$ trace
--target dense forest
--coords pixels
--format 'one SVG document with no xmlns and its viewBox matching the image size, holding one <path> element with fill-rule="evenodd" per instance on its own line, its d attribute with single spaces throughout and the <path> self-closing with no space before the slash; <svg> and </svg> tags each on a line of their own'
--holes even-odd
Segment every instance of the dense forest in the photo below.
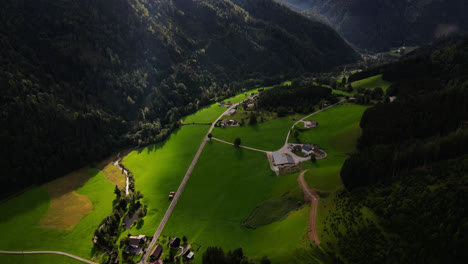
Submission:
<svg viewBox="0 0 468 264">
<path fill-rule="evenodd" d="M 394 83 L 390 88 L 397 98 L 394 103 L 380 104 L 366 110 L 360 124 L 362 132 L 357 151 L 346 160 L 341 171 L 341 177 L 347 190 L 340 194 L 339 208 L 343 213 L 340 217 L 332 214 L 326 231 L 340 239 L 336 252 L 344 259 L 351 263 L 446 263 L 465 263 L 467 256 L 468 213 L 467 209 L 468 166 L 468 35 L 460 38 L 452 38 L 436 45 L 426 47 L 422 51 L 399 62 L 378 69 L 384 74 L 383 78 Z M 377 221 L 362 221 L 362 208 L 369 208 L 376 216 Z M 333 228 L 340 225 L 352 226 L 345 231 Z"/>
<path fill-rule="evenodd" d="M 447 34 L 466 31 L 468 27 L 468 20 L 466 14 L 468 10 L 468 3 L 464 0 L 417 0 L 411 1 L 401 0 L 276 0 L 316 21 L 320 21 L 331 25 L 349 41 L 358 47 L 372 51 L 385 51 L 393 47 L 398 47 L 404 44 L 409 45 L 418 45 L 432 40 L 437 37 Z"/>
<path fill-rule="evenodd" d="M 162 140 L 174 129 L 181 116 L 248 86 L 271 85 L 281 80 L 307 72 L 328 70 L 340 64 L 352 62 L 358 58 L 356 52 L 330 27 L 309 20 L 269 0 L 259 1 L 255 4 L 237 0 L 244 8 L 225 0 L 176 0 L 172 1 L 120 0 L 81 1 L 73 0 L 50 1 L 46 0 L 5 0 L 0 11 L 0 84 L 3 93 L 0 100 L 1 114 L 0 139 L 1 143 L 0 164 L 3 170 L 2 180 L 9 188 L 2 196 L 54 178 L 127 146 L 143 145 Z"/>
<path fill-rule="evenodd" d="M 332 95 L 332 91 L 330 88 L 319 85 L 313 82 L 313 80 L 309 78 L 310 79 L 296 79 L 289 85 L 279 85 L 265 91 L 259 98 L 257 107 L 263 109 L 274 112 L 277 112 L 279 116 L 283 116 L 289 113 L 309 113 L 314 111 L 316 105 L 326 99 L 334 103 L 337 102 L 336 96 Z"/>
</svg>

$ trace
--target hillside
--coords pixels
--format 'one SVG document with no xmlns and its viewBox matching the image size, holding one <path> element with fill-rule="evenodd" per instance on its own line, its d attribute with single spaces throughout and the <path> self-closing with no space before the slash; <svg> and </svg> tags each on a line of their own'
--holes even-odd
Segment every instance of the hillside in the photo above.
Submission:
<svg viewBox="0 0 468 264">
<path fill-rule="evenodd" d="M 79 1 L 73 0 L 6 0 L 0 13 L 0 84 L 2 88 L 0 141 L 2 145 L 0 164 L 3 168 L 2 179 L 9 188 L 2 196 L 28 186 L 49 180 L 100 158 L 124 146 L 149 144 L 165 138 L 182 116 L 208 104 L 214 98 L 230 95 L 247 85 L 268 84 L 306 72 L 321 71 L 356 60 L 358 56 L 341 37 L 329 27 L 308 20 L 270 1 L 262 1 L 263 5 L 247 5 L 244 9 L 226 0 L 184 0 L 168 1 L 122 0 Z M 302 30 L 292 30 L 296 22 Z"/>
<path fill-rule="evenodd" d="M 426 42 L 446 33 L 457 32 L 465 32 L 468 28 L 468 20 L 466 16 L 468 5 L 465 0 L 417 0 L 413 1 L 399 0 L 394 1 L 380 0 L 275 0 L 299 12 L 303 12 L 307 16 L 315 20 L 323 21 L 333 26 L 346 39 L 360 48 L 375 51 L 385 51 L 392 47 L 398 47 L 404 44 L 409 46 Z"/>
<path fill-rule="evenodd" d="M 337 235 L 343 237 L 338 250 L 343 257 L 353 263 L 366 263 L 359 252 L 370 252 L 366 259 L 372 263 L 385 261 L 403 263 L 438 263 L 442 262 L 463 263 L 466 258 L 466 240 L 463 235 L 467 232 L 466 204 L 468 132 L 466 122 L 468 118 L 468 56 L 468 37 L 464 36 L 431 46 L 399 62 L 384 66 L 379 69 L 384 79 L 393 82 L 386 94 L 396 96 L 396 101 L 392 103 L 380 104 L 366 110 L 361 120 L 362 135 L 358 145 L 359 149 L 346 160 L 341 170 L 341 176 L 344 184 L 348 191 L 343 193 L 342 198 L 350 212 L 366 207 L 372 210 L 378 220 L 376 225 L 366 224 L 354 232 Z M 345 216 L 346 222 L 356 220 L 357 214 Z M 362 241 L 358 246 L 354 241 Z"/>
</svg>

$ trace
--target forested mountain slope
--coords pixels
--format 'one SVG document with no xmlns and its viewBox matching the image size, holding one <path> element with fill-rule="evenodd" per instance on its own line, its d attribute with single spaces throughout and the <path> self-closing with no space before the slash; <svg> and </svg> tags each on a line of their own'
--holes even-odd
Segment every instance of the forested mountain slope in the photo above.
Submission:
<svg viewBox="0 0 468 264">
<path fill-rule="evenodd" d="M 420 44 L 431 40 L 446 33 L 455 32 L 462 32 L 468 30 L 468 19 L 466 15 L 468 11 L 468 2 L 463 0 L 417 0 L 411 1 L 401 0 L 286 0 L 275 0 L 284 4 L 297 11 L 302 12 L 309 17 L 315 20 L 324 20 L 331 25 L 349 41 L 358 47 L 375 51 L 381 51 L 404 44 L 409 45 Z"/>
<path fill-rule="evenodd" d="M 0 12 L 0 85 L 3 93 L 0 100 L 1 126 L 0 130 L 2 181 L 9 189 L 2 196 L 33 184 L 43 182 L 97 159 L 122 146 L 151 143 L 164 138 L 181 116 L 209 103 L 212 98 L 229 94 L 241 89 L 247 79 L 250 85 L 269 83 L 305 72 L 326 70 L 340 64 L 354 61 L 358 56 L 341 37 L 329 27 L 309 21 L 270 1 L 263 1 L 262 14 L 288 14 L 288 28 L 274 15 L 257 17 L 256 6 L 246 10 L 226 0 L 176 0 L 172 1 L 130 0 L 4 0 Z M 302 30 L 289 32 L 296 21 L 300 21 Z"/>
<path fill-rule="evenodd" d="M 363 206 L 371 209 L 378 219 L 377 225 L 368 223 L 354 232 L 343 235 L 338 251 L 349 263 L 438 263 L 443 262 L 462 263 L 466 261 L 467 253 L 465 249 L 467 245 L 468 220 L 466 208 L 468 181 L 468 36 L 452 38 L 425 48 L 401 61 L 372 70 L 382 73 L 384 79 L 393 83 L 387 91 L 388 95 L 394 95 L 398 97 L 394 103 L 380 104 L 366 110 L 361 121 L 362 135 L 359 141 L 359 150 L 351 155 L 345 162 L 340 175 L 347 190 L 341 197 L 351 202 L 345 206 L 351 211 L 358 210 Z M 355 216 L 349 215 L 343 218 L 348 221 Z M 366 251 L 366 259 L 361 258 Z"/>
</svg>

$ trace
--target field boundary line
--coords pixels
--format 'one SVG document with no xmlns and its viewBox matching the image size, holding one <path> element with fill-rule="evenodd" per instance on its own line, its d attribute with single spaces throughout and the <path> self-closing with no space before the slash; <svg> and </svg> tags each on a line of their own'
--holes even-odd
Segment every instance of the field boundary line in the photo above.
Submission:
<svg viewBox="0 0 468 264">
<path fill-rule="evenodd" d="M 6 251 L 0 250 L 0 254 L 13 254 L 17 255 L 32 254 L 51 254 L 60 255 L 75 259 L 82 262 L 90 264 L 99 264 L 85 259 L 68 253 L 57 251 Z"/>
</svg>

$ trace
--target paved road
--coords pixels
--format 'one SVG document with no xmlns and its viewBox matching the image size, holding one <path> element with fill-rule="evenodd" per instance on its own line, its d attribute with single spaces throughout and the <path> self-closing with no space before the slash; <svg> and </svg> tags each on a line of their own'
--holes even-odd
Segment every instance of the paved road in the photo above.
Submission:
<svg viewBox="0 0 468 264">
<path fill-rule="evenodd" d="M 183 191 L 198 160 L 207 141 L 209 141 L 208 136 L 212 131 L 217 122 L 221 119 L 222 116 L 227 115 L 229 110 L 237 106 L 240 103 L 237 103 L 230 107 L 213 122 L 209 130 L 203 140 L 199 148 L 180 185 L 172 201 L 154 235 L 147 249 L 144 254 L 144 255 L 139 263 L 141 264 L 146 263 L 146 260 L 151 252 L 156 243 L 157 240 L 161 234 L 179 199 Z"/>
<path fill-rule="evenodd" d="M 99 264 L 74 255 L 58 251 L 4 251 L 0 250 L 0 253 L 3 254 L 15 254 L 19 255 L 28 254 L 52 254 L 61 255 L 75 259 L 79 261 L 91 264 Z"/>
<path fill-rule="evenodd" d="M 304 170 L 306 171 L 301 172 L 299 176 L 298 177 L 298 182 L 304 194 L 304 201 L 312 203 L 311 204 L 311 208 L 309 214 L 309 222 L 308 235 L 309 239 L 313 240 L 317 245 L 321 243 L 320 242 L 317 231 L 316 226 L 316 217 L 318 205 L 318 202 L 320 198 L 316 191 L 310 188 L 307 184 L 304 177 L 305 173 L 309 170 Z"/>
</svg>

